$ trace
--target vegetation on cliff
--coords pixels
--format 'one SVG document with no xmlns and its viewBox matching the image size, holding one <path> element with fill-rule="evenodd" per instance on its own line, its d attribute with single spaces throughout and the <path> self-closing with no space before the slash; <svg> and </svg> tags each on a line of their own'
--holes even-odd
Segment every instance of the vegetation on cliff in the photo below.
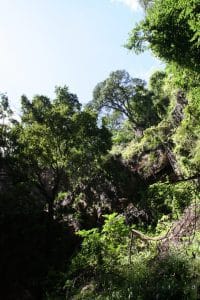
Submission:
<svg viewBox="0 0 200 300">
<path fill-rule="evenodd" d="M 0 218 L 1 285 L 0 298 L 9 300 L 66 299 L 195 299 L 200 299 L 200 181 L 200 67 L 199 58 L 200 6 L 197 0 L 166 0 L 140 1 L 145 9 L 145 18 L 131 31 L 126 47 L 139 53 L 148 49 L 166 63 L 165 69 L 156 71 L 150 78 L 148 85 L 141 79 L 132 77 L 124 70 L 118 70 L 111 73 L 109 77 L 95 86 L 93 100 L 84 107 L 80 104 L 76 95 L 72 94 L 66 86 L 55 88 L 55 99 L 51 100 L 40 94 L 31 100 L 22 95 L 22 115 L 20 121 L 14 120 L 7 97 L 1 94 L 0 107 Z"/>
</svg>

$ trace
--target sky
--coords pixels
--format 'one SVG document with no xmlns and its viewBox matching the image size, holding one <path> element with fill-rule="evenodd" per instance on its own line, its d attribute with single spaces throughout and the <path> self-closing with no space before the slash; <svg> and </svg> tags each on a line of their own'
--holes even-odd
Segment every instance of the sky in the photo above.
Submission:
<svg viewBox="0 0 200 300">
<path fill-rule="evenodd" d="M 55 86 L 67 85 L 72 93 L 77 94 L 80 102 L 85 103 L 92 99 L 92 92 L 97 83 L 107 78 L 111 72 L 120 69 L 125 69 L 134 77 L 138 77 L 147 80 L 152 72 L 160 68 L 162 64 L 148 53 L 137 56 L 123 47 L 128 38 L 128 33 L 143 16 L 143 12 L 136 0 L 11 0 L 0 0 L 0 39 L 1 43 L 0 52 L 0 92 L 8 95 L 12 108 L 19 112 L 21 95 L 26 94 L 30 99 L 37 94 L 42 94 L 53 98 Z"/>
</svg>

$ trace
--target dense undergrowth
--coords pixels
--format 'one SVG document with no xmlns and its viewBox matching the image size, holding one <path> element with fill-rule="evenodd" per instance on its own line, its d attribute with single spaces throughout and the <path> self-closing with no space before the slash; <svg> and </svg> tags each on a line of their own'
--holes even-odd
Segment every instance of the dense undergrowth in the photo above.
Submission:
<svg viewBox="0 0 200 300">
<path fill-rule="evenodd" d="M 77 233 L 84 238 L 81 251 L 76 255 L 72 261 L 69 272 L 62 277 L 63 283 L 62 289 L 63 295 L 57 298 L 58 290 L 55 290 L 55 294 L 47 299 L 134 299 L 198 299 L 200 284 L 200 278 L 199 274 L 200 270 L 200 237 L 197 233 L 193 238 L 193 243 L 188 243 L 188 237 L 183 238 L 184 241 L 179 248 L 172 247 L 169 252 L 163 255 L 159 251 L 159 244 L 162 241 L 152 241 L 147 239 L 145 243 L 139 239 L 130 237 L 131 227 L 126 225 L 123 217 L 115 214 L 105 216 L 105 223 L 101 230 L 97 229 L 93 229 L 88 231 L 83 230 Z M 166 228 L 160 232 L 160 223 L 157 231 L 163 235 L 166 233 Z M 168 220 L 168 225 L 171 226 Z"/>
</svg>

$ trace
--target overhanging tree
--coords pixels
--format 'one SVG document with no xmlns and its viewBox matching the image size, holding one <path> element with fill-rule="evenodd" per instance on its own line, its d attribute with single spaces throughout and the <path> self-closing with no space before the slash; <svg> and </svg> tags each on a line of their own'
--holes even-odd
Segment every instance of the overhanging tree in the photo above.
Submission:
<svg viewBox="0 0 200 300">
<path fill-rule="evenodd" d="M 139 23 L 132 31 L 130 34 L 129 40 L 126 46 L 129 49 L 133 49 L 137 54 L 147 49 L 151 49 L 154 54 L 167 62 L 175 62 L 184 67 L 191 68 L 199 71 L 200 43 L 200 17 L 199 19 L 200 9 L 199 0 L 180 0 L 176 1 L 172 0 L 154 0 L 153 3 L 148 10 L 144 20 Z"/>
</svg>

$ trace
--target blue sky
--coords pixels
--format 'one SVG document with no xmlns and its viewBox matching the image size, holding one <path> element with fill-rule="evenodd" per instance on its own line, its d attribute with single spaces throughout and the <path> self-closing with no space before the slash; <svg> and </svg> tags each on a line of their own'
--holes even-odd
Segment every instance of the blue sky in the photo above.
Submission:
<svg viewBox="0 0 200 300">
<path fill-rule="evenodd" d="M 110 72 L 119 69 L 126 69 L 132 76 L 147 79 L 152 72 L 160 67 L 160 63 L 148 53 L 138 56 L 122 47 L 128 37 L 128 33 L 137 21 L 143 17 L 143 11 L 137 7 L 135 0 L 11 0 L 0 0 L 0 38 L 1 42 L 0 53 L 0 92 L 6 92 L 13 108 L 18 110 L 20 106 L 20 95 L 25 94 L 31 99 L 34 94 L 43 94 L 53 98 L 55 85 L 68 85 L 71 92 L 76 93 L 83 104 L 92 99 L 92 92 L 96 84 L 106 78 Z"/>
</svg>

